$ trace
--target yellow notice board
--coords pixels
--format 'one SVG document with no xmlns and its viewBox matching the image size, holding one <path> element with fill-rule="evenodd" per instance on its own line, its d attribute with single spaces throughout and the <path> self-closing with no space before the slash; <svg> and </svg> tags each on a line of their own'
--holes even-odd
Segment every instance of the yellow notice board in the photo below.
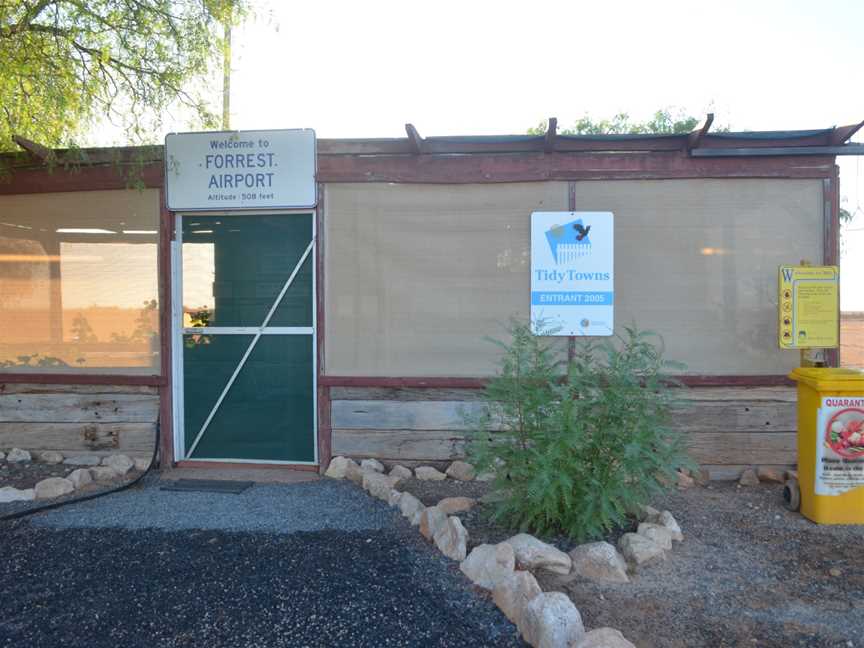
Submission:
<svg viewBox="0 0 864 648">
<path fill-rule="evenodd" d="M 779 344 L 781 348 L 792 349 L 821 348 L 835 348 L 839 346 L 839 269 L 835 266 L 779 266 L 779 294 L 778 298 L 779 318 Z"/>
</svg>

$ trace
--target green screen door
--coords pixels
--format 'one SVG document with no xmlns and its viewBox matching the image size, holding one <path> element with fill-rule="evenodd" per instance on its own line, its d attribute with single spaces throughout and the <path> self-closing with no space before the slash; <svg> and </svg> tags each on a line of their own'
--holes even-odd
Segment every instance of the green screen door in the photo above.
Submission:
<svg viewBox="0 0 864 648">
<path fill-rule="evenodd" d="M 178 216 L 183 313 L 174 313 L 182 330 L 181 404 L 185 459 L 315 463 L 314 341 L 315 321 L 314 282 L 314 228 L 312 214 L 277 215 Z"/>
</svg>

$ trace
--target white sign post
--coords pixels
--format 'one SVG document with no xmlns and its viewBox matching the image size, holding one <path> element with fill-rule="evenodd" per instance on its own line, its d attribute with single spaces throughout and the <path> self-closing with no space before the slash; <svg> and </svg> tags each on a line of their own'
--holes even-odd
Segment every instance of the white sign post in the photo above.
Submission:
<svg viewBox="0 0 864 648">
<path fill-rule="evenodd" d="M 308 129 L 295 130 L 202 132 L 198 133 L 171 133 L 165 137 L 165 174 L 166 202 L 168 209 L 178 211 L 277 208 L 308 208 L 316 205 L 316 142 L 314 130 Z"/>
<path fill-rule="evenodd" d="M 534 212 L 531 216 L 531 303 L 530 316 L 534 332 L 563 336 L 611 336 L 614 328 L 614 235 L 613 216 L 612 212 Z"/>
</svg>

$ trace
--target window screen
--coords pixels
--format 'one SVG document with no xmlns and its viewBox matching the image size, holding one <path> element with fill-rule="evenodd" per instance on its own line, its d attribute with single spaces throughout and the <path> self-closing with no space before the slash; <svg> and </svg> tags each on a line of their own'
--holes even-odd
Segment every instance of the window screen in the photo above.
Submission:
<svg viewBox="0 0 864 648">
<path fill-rule="evenodd" d="M 325 196 L 326 372 L 332 375 L 415 376 L 480 376 L 494 373 L 497 351 L 483 336 L 499 336 L 509 315 L 527 316 L 529 288 L 529 215 L 534 210 L 568 210 L 567 182 L 472 185 L 330 184 Z M 616 322 L 619 327 L 633 322 L 663 335 L 669 358 L 687 363 L 689 374 L 779 374 L 797 365 L 797 354 L 777 349 L 776 301 L 777 265 L 805 260 L 822 263 L 822 186 L 819 180 L 719 180 L 589 181 L 576 183 L 576 209 L 615 212 Z"/>
<path fill-rule="evenodd" d="M 124 190 L 0 196 L 0 372 L 118 373 L 151 374 L 159 372 L 159 312 L 157 266 L 159 218 L 159 191 Z"/>
<path fill-rule="evenodd" d="M 484 185 L 451 185 L 329 184 L 325 195 L 326 372 L 336 375 L 449 376 L 481 376 L 494 372 L 497 349 L 482 337 L 503 335 L 503 325 L 510 315 L 527 315 L 530 261 L 528 215 L 534 210 L 567 210 L 568 184 L 551 182 Z"/>
</svg>

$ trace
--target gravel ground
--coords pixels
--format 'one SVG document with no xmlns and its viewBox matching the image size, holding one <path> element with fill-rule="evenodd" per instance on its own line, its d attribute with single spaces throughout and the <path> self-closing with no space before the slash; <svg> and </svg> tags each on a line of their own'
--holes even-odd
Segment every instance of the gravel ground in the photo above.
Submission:
<svg viewBox="0 0 864 648">
<path fill-rule="evenodd" d="M 513 627 L 486 596 L 479 596 L 453 562 L 443 557 L 398 515 L 350 484 L 324 480 L 312 483 L 256 486 L 241 495 L 163 492 L 153 484 L 10 523 L 0 523 L 0 578 L 4 593 L 0 616 L 0 646 L 54 647 L 248 647 L 523 646 Z"/>
<path fill-rule="evenodd" d="M 349 482 L 325 479 L 320 481 L 291 484 L 257 484 L 240 494 L 230 494 L 166 491 L 160 490 L 158 480 L 149 481 L 146 487 L 116 494 L 46 513 L 32 519 L 33 526 L 68 528 L 107 528 L 179 530 L 209 529 L 279 533 L 327 530 L 357 531 L 371 529 L 382 529 L 402 521 L 401 515 L 382 502 L 377 501 Z"/>
<path fill-rule="evenodd" d="M 820 526 L 782 508 L 780 485 L 740 488 L 732 482 L 673 493 L 654 504 L 672 511 L 686 536 L 663 563 L 644 566 L 628 585 L 599 585 L 550 577 L 540 578 L 542 589 L 564 591 L 573 599 L 588 627 L 614 626 L 640 648 L 753 647 L 768 648 L 864 646 L 864 526 Z"/>
</svg>

